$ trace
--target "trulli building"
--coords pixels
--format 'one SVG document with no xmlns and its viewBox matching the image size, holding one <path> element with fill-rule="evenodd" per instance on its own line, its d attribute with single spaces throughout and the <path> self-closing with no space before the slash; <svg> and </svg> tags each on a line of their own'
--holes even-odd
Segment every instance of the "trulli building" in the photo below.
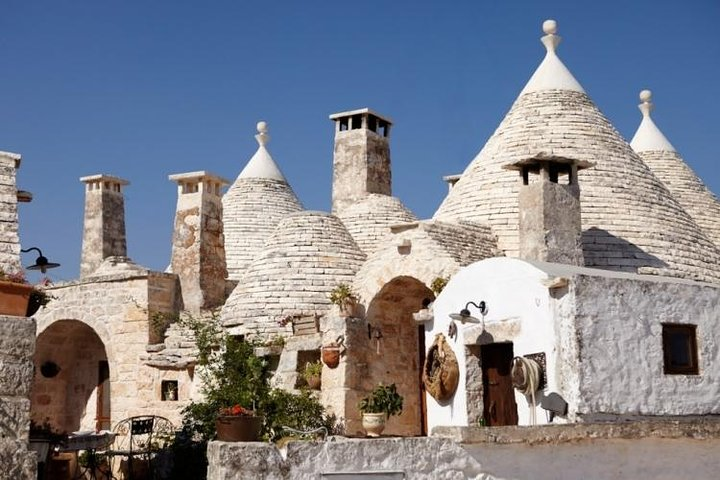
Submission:
<svg viewBox="0 0 720 480">
<path fill-rule="evenodd" d="M 123 193 L 129 182 L 109 174 L 83 177 L 86 190 L 82 277 L 52 289 L 57 299 L 39 313 L 35 366 L 51 361 L 62 367 L 58 376 L 47 378 L 37 372 L 31 398 L 33 418 L 49 417 L 60 429 L 73 430 L 106 427 L 134 414 L 155 413 L 178 421 L 181 408 L 196 394 L 192 343 L 177 325 L 164 323 L 165 315 L 187 310 L 199 316 L 215 308 L 227 332 L 269 344 L 258 351 L 277 363 L 274 384 L 289 389 L 300 388 L 303 364 L 321 357 L 322 347 L 337 342 L 342 350 L 339 365 L 323 367 L 320 400 L 345 421 L 347 434 L 361 434 L 357 401 L 379 383 L 396 383 L 405 400 L 404 413 L 388 425 L 389 434 L 422 435 L 439 425 L 569 422 L 649 416 L 719 414 L 717 386 L 720 374 L 720 205 L 650 118 L 650 93 L 641 93 L 642 122 L 630 144 L 620 135 L 557 56 L 559 38 L 553 21 L 544 24 L 546 55 L 496 130 L 461 175 L 451 176 L 451 189 L 431 219 L 419 219 L 392 194 L 390 145 L 392 120 L 367 108 L 330 115 L 334 128 L 332 213 L 305 211 L 272 155 L 267 124 L 258 123 L 258 148 L 233 182 L 202 170 L 169 176 L 179 186 L 171 264 L 166 272 L 153 272 L 130 261 L 125 244 Z M 460 379 L 448 398 L 439 401 L 425 392 L 422 376 L 428 351 L 441 338 L 456 356 Z M 531 358 L 542 367 L 540 388 L 527 395 L 513 388 L 509 363 L 516 357 Z M 361 303 L 352 315 L 343 315 L 328 299 L 333 288 L 343 283 L 353 286 Z M 439 278 L 451 280 L 438 297 L 430 286 Z M 467 308 L 478 323 L 467 323 L 454 313 Z M 283 349 L 272 346 L 283 337 Z"/>
</svg>

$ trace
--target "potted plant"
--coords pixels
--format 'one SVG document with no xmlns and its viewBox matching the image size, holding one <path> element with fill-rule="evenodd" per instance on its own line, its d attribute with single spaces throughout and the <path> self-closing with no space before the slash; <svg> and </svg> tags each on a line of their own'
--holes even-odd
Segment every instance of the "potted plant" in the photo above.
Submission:
<svg viewBox="0 0 720 480">
<path fill-rule="evenodd" d="M 34 287 L 28 284 L 22 272 L 11 273 L 7 273 L 0 268 L 0 314 L 14 316 L 27 316 L 28 306 L 29 300 Z"/>
<path fill-rule="evenodd" d="M 221 441 L 255 441 L 259 439 L 260 432 L 262 428 L 264 419 L 262 416 L 257 416 L 255 411 L 245 408 L 238 404 L 229 407 L 221 408 L 219 412 L 216 422 L 217 439 Z"/>
<path fill-rule="evenodd" d="M 403 405 L 403 398 L 397 391 L 395 383 L 388 386 L 380 384 L 367 396 L 359 402 L 358 407 L 362 415 L 362 424 L 368 436 L 373 437 L 379 437 L 385 427 L 386 422 L 390 416 L 402 414 Z"/>
<path fill-rule="evenodd" d="M 322 364 L 319 359 L 318 361 L 310 362 L 306 363 L 303 372 L 303 377 L 309 388 L 315 390 L 319 390 L 321 386 L 321 382 Z"/>
<path fill-rule="evenodd" d="M 358 300 L 357 296 L 349 285 L 342 283 L 334 288 L 330 293 L 330 302 L 339 307 L 341 315 L 348 316 L 353 316 Z"/>
</svg>

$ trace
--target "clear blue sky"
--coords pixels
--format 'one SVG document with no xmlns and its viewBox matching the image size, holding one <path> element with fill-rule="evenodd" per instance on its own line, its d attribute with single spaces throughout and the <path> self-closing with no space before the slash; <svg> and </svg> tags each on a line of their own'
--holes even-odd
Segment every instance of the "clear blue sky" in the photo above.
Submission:
<svg viewBox="0 0 720 480">
<path fill-rule="evenodd" d="M 393 119 L 392 151 L 394 192 L 422 219 L 431 216 L 447 192 L 441 176 L 462 172 L 491 135 L 543 57 L 541 21 L 556 18 L 563 41 L 558 54 L 598 106 L 628 140 L 640 122 L 637 93 L 645 87 L 654 91 L 655 122 L 714 193 L 719 193 L 720 113 L 720 3 L 716 0 L 674 1 L 482 1 L 340 0 L 272 1 L 47 1 L 3 0 L 0 10 L 0 149 L 23 154 L 18 186 L 35 194 L 34 202 L 20 205 L 22 247 L 38 246 L 63 267 L 49 272 L 56 281 L 78 276 L 84 193 L 78 177 L 99 173 L 117 175 L 132 182 L 126 189 L 126 216 L 129 256 L 139 263 L 161 271 L 168 265 L 177 189 L 167 175 L 204 169 L 233 180 L 255 150 L 255 122 L 267 120 L 272 138 L 269 149 L 307 209 L 330 209 L 333 127 L 328 114 L 367 106 Z M 24 255 L 24 264 L 32 263 L 34 255 Z"/>
</svg>

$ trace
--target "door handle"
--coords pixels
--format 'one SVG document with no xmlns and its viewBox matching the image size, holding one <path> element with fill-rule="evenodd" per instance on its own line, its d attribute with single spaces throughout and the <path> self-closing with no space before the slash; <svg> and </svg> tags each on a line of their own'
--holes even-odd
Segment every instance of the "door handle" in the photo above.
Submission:
<svg viewBox="0 0 720 480">
<path fill-rule="evenodd" d="M 495 382 L 489 381 L 488 384 L 490 386 L 497 386 L 501 384 L 499 382 Z"/>
</svg>

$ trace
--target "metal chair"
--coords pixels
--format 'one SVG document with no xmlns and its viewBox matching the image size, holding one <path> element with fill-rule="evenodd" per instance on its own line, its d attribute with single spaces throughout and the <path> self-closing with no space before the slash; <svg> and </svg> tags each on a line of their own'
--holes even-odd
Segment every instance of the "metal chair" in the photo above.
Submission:
<svg viewBox="0 0 720 480">
<path fill-rule="evenodd" d="M 113 464 L 113 469 L 127 479 L 156 479 L 162 472 L 162 454 L 173 442 L 176 429 L 168 419 L 158 416 L 148 415 L 130 417 L 117 423 L 113 430 L 116 436 L 108 454 L 113 459 L 119 457 L 123 458 L 118 469 Z"/>
</svg>

